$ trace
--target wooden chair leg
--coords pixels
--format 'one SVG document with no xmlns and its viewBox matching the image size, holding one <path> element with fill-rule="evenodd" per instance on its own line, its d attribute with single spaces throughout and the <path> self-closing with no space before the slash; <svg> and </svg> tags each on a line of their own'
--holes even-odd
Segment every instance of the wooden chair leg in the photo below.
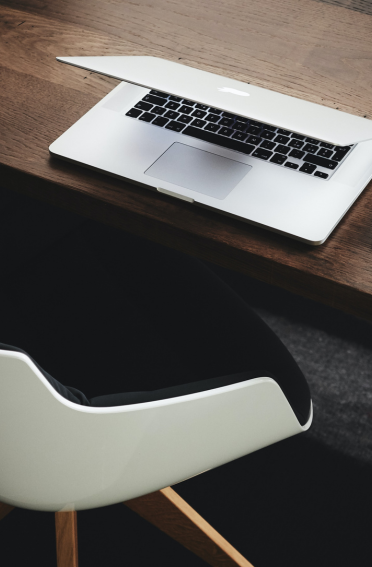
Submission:
<svg viewBox="0 0 372 567">
<path fill-rule="evenodd" d="M 169 487 L 161 490 L 123 503 L 132 510 L 167 534 L 188 549 L 214 567 L 253 567 L 251 563 L 247 560 L 234 548 L 188 504 L 173 490 L 173 489 Z"/>
<path fill-rule="evenodd" d="M 11 512 L 14 508 L 13 506 L 0 502 L 0 520 L 1 520 Z"/>
<path fill-rule="evenodd" d="M 77 528 L 77 515 L 76 511 L 70 511 L 68 512 L 56 512 L 55 515 L 56 540 L 57 562 L 57 567 L 78 567 L 78 551 Z"/>
</svg>

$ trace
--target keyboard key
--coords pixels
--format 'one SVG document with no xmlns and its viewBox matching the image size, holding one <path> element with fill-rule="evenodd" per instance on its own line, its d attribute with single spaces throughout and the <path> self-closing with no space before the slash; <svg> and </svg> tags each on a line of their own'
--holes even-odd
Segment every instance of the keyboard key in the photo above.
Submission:
<svg viewBox="0 0 372 567">
<path fill-rule="evenodd" d="M 220 126 L 223 126 L 230 127 L 233 123 L 234 122 L 233 119 L 225 117 L 223 117 L 219 122 Z"/>
<path fill-rule="evenodd" d="M 253 126 L 259 128 L 261 130 L 262 128 L 266 128 L 264 127 L 267 126 L 262 123 L 252 120 L 250 120 L 250 126 Z"/>
<path fill-rule="evenodd" d="M 285 164 L 285 168 L 286 167 L 293 169 L 298 169 L 299 166 L 300 165 L 292 162 L 287 161 Z"/>
<path fill-rule="evenodd" d="M 221 114 L 221 110 L 217 109 L 213 107 L 209 107 L 209 112 L 211 113 L 220 115 Z"/>
<path fill-rule="evenodd" d="M 269 125 L 265 124 L 264 126 L 265 130 L 271 131 L 275 132 L 276 131 L 276 127 L 274 126 Z"/>
<path fill-rule="evenodd" d="M 249 128 L 247 130 L 248 133 L 256 135 L 260 133 L 261 129 L 260 127 L 254 126 L 249 126 Z"/>
<path fill-rule="evenodd" d="M 278 153 L 275 153 L 270 160 L 270 162 L 271 162 L 281 165 L 287 160 L 286 156 Z"/>
<path fill-rule="evenodd" d="M 243 141 L 247 138 L 247 134 L 242 132 L 236 131 L 235 130 L 234 136 L 233 134 L 232 138 L 235 139 Z"/>
<path fill-rule="evenodd" d="M 282 145 L 278 145 L 276 148 L 276 152 L 282 153 L 283 154 L 287 154 L 290 150 L 291 149 L 287 146 Z"/>
<path fill-rule="evenodd" d="M 220 119 L 220 116 L 219 116 L 215 114 L 208 114 L 205 118 L 207 121 L 215 123 Z"/>
<path fill-rule="evenodd" d="M 314 153 L 318 150 L 318 146 L 310 145 L 312 144 L 307 144 L 303 149 L 305 152 Z"/>
<path fill-rule="evenodd" d="M 156 105 L 162 106 L 167 103 L 167 99 L 158 97 L 159 96 L 147 95 L 142 99 L 145 103 L 146 102 Z"/>
<path fill-rule="evenodd" d="M 169 95 L 169 100 L 180 103 L 182 99 L 179 97 L 171 95 L 170 97 Z"/>
<path fill-rule="evenodd" d="M 192 117 L 185 114 L 182 114 L 177 120 L 180 122 L 187 124 L 188 124 L 193 120 Z"/>
<path fill-rule="evenodd" d="M 221 127 L 217 124 L 212 123 L 208 123 L 205 128 L 205 130 L 212 132 L 217 132 L 220 128 Z"/>
<path fill-rule="evenodd" d="M 235 115 L 227 112 L 223 112 L 222 115 L 223 117 L 228 118 L 235 120 L 238 117 Z"/>
<path fill-rule="evenodd" d="M 144 111 L 149 111 L 152 107 L 153 105 L 149 103 L 141 101 L 140 101 L 135 105 L 135 109 L 136 108 L 140 109 Z"/>
<path fill-rule="evenodd" d="M 312 174 L 316 168 L 316 166 L 309 163 L 306 163 L 302 165 L 302 167 L 298 170 L 300 171 L 308 174 Z"/>
<path fill-rule="evenodd" d="M 206 112 L 198 109 L 192 112 L 192 116 L 196 117 L 194 118 L 199 118 L 201 119 L 205 117 L 206 116 Z"/>
<path fill-rule="evenodd" d="M 152 112 L 158 115 L 160 115 L 164 114 L 165 111 L 166 113 L 166 109 L 164 107 L 154 106 L 156 107 L 152 108 Z"/>
<path fill-rule="evenodd" d="M 153 95 L 160 97 L 161 97 L 165 98 L 169 96 L 168 95 L 162 92 L 154 90 L 150 90 L 150 94 Z"/>
<path fill-rule="evenodd" d="M 333 161 L 319 156 L 317 155 L 308 154 L 302 159 L 306 162 L 307 162 L 320 166 L 330 169 L 334 169 L 337 167 L 338 163 L 337 161 Z"/>
<path fill-rule="evenodd" d="M 263 148 L 270 150 L 272 150 L 275 146 L 276 145 L 275 143 L 268 140 L 264 140 L 261 145 L 260 147 Z"/>
<path fill-rule="evenodd" d="M 247 123 L 239 122 L 238 121 L 233 125 L 233 129 L 239 131 L 243 132 L 245 131 L 247 127 Z"/>
<path fill-rule="evenodd" d="M 194 107 L 194 104 L 196 104 L 192 101 L 185 99 L 184 100 L 183 98 L 182 103 L 185 105 L 189 106 Z"/>
<path fill-rule="evenodd" d="M 275 132 L 270 131 L 266 130 L 265 130 L 260 134 L 263 138 L 271 140 L 276 136 Z"/>
<path fill-rule="evenodd" d="M 252 156 L 255 157 L 262 159 L 267 160 L 273 155 L 273 152 L 259 148 L 258 148 L 253 152 Z"/>
<path fill-rule="evenodd" d="M 299 140 L 295 139 L 292 139 L 289 143 L 288 145 L 293 148 L 300 149 L 302 148 L 303 144 L 303 142 Z"/>
<path fill-rule="evenodd" d="M 167 119 L 163 117 L 159 116 L 154 119 L 156 120 L 153 120 L 152 124 L 154 124 L 158 126 L 162 127 L 166 124 L 168 123 L 168 119 Z"/>
<path fill-rule="evenodd" d="M 219 130 L 219 134 L 225 136 L 229 136 L 234 132 L 233 129 L 224 127 L 223 127 Z"/>
<path fill-rule="evenodd" d="M 168 102 L 165 106 L 167 108 L 172 110 L 176 110 L 178 109 L 180 105 L 178 103 L 172 101 Z"/>
<path fill-rule="evenodd" d="M 164 127 L 167 129 L 169 129 L 178 132 L 182 131 L 185 126 L 185 125 L 179 122 L 175 121 L 171 121 Z"/>
<path fill-rule="evenodd" d="M 293 149 L 289 154 L 289 157 L 297 158 L 298 159 L 302 159 L 302 158 L 305 154 L 305 152 L 303 151 Z"/>
<path fill-rule="evenodd" d="M 257 145 L 261 143 L 262 139 L 261 137 L 255 136 L 250 136 L 247 141 L 250 143 Z"/>
<path fill-rule="evenodd" d="M 274 140 L 276 143 L 285 144 L 289 141 L 289 137 L 288 137 L 284 135 L 277 135 Z"/>
<path fill-rule="evenodd" d="M 336 151 L 332 157 L 332 160 L 335 160 L 339 162 L 343 160 L 346 154 L 347 153 L 343 152 Z"/>
<path fill-rule="evenodd" d="M 174 120 L 175 120 L 179 117 L 179 113 L 171 110 L 169 110 L 164 116 L 169 119 Z"/>
<path fill-rule="evenodd" d="M 299 140 L 303 141 L 305 140 L 305 136 L 298 134 L 294 133 L 293 132 L 291 137 Z"/>
<path fill-rule="evenodd" d="M 198 109 L 206 111 L 208 110 L 208 106 L 207 105 L 203 105 L 198 103 L 194 106 Z"/>
<path fill-rule="evenodd" d="M 318 145 L 319 143 L 319 141 L 318 140 L 307 137 L 306 140 L 307 142 L 311 144 Z"/>
<path fill-rule="evenodd" d="M 320 157 L 330 158 L 332 156 L 333 152 L 334 151 L 325 148 L 321 148 L 318 152 L 317 155 L 322 156 Z"/>
<path fill-rule="evenodd" d="M 132 108 L 126 114 L 126 116 L 133 117 L 133 118 L 137 118 L 142 112 L 142 111 L 138 109 Z"/>
<path fill-rule="evenodd" d="M 199 128 L 203 128 L 205 126 L 206 122 L 205 120 L 198 119 L 194 119 L 191 125 Z"/>
<path fill-rule="evenodd" d="M 331 144 L 323 142 L 322 143 L 321 141 L 320 146 L 328 149 L 334 149 L 334 146 Z M 319 173 L 321 172 L 316 172 Z M 324 175 L 326 175 L 325 173 Z"/>
<path fill-rule="evenodd" d="M 277 131 L 278 134 L 285 136 L 290 136 L 291 134 L 291 132 L 283 129 L 278 128 Z"/>
<path fill-rule="evenodd" d="M 183 105 L 179 109 L 178 108 L 179 112 L 186 114 L 190 114 L 194 108 L 189 106 Z"/>
<path fill-rule="evenodd" d="M 254 149 L 254 146 L 245 143 L 240 141 L 229 138 L 207 131 L 204 129 L 202 130 L 191 126 L 187 126 L 183 133 L 202 140 L 233 150 L 249 155 Z"/>
<path fill-rule="evenodd" d="M 151 122 L 155 117 L 155 114 L 153 114 L 148 112 L 144 112 L 138 119 L 139 120 L 147 122 Z"/>
<path fill-rule="evenodd" d="M 328 178 L 329 175 L 320 171 L 316 171 L 313 175 L 324 179 Z"/>
</svg>

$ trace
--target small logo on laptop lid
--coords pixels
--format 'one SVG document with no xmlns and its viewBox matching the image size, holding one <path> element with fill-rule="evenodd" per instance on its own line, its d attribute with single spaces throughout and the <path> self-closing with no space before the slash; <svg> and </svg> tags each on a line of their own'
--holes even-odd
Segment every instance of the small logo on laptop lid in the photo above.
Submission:
<svg viewBox="0 0 372 567">
<path fill-rule="evenodd" d="M 238 95 L 243 96 L 250 96 L 250 94 L 239 90 L 227 87 L 218 88 L 218 90 L 222 92 L 227 92 Z"/>
</svg>

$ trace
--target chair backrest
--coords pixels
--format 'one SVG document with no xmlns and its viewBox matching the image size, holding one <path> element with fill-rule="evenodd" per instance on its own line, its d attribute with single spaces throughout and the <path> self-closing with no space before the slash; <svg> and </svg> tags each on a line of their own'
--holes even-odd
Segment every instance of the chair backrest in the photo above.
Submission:
<svg viewBox="0 0 372 567">
<path fill-rule="evenodd" d="M 306 426 L 301 426 L 281 389 L 273 379 L 263 377 L 204 392 L 158 401 L 119 407 L 95 408 L 74 404 L 57 393 L 26 354 L 0 349 L 0 501 L 23 508 L 54 511 L 87 509 L 125 501 L 176 483 L 305 430 L 311 425 L 312 414 Z"/>
</svg>

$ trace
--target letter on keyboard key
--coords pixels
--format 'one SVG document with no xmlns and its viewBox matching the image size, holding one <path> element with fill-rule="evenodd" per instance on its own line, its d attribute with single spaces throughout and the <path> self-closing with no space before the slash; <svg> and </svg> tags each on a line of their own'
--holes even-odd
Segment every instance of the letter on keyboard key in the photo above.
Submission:
<svg viewBox="0 0 372 567">
<path fill-rule="evenodd" d="M 259 148 L 258 148 L 253 152 L 252 156 L 255 157 L 262 159 L 267 160 L 273 155 L 273 152 Z"/>
<path fill-rule="evenodd" d="M 313 164 L 330 169 L 334 169 L 337 167 L 338 163 L 337 161 L 333 161 L 319 156 L 317 155 L 308 154 L 302 159 L 306 162 Z"/>
</svg>

